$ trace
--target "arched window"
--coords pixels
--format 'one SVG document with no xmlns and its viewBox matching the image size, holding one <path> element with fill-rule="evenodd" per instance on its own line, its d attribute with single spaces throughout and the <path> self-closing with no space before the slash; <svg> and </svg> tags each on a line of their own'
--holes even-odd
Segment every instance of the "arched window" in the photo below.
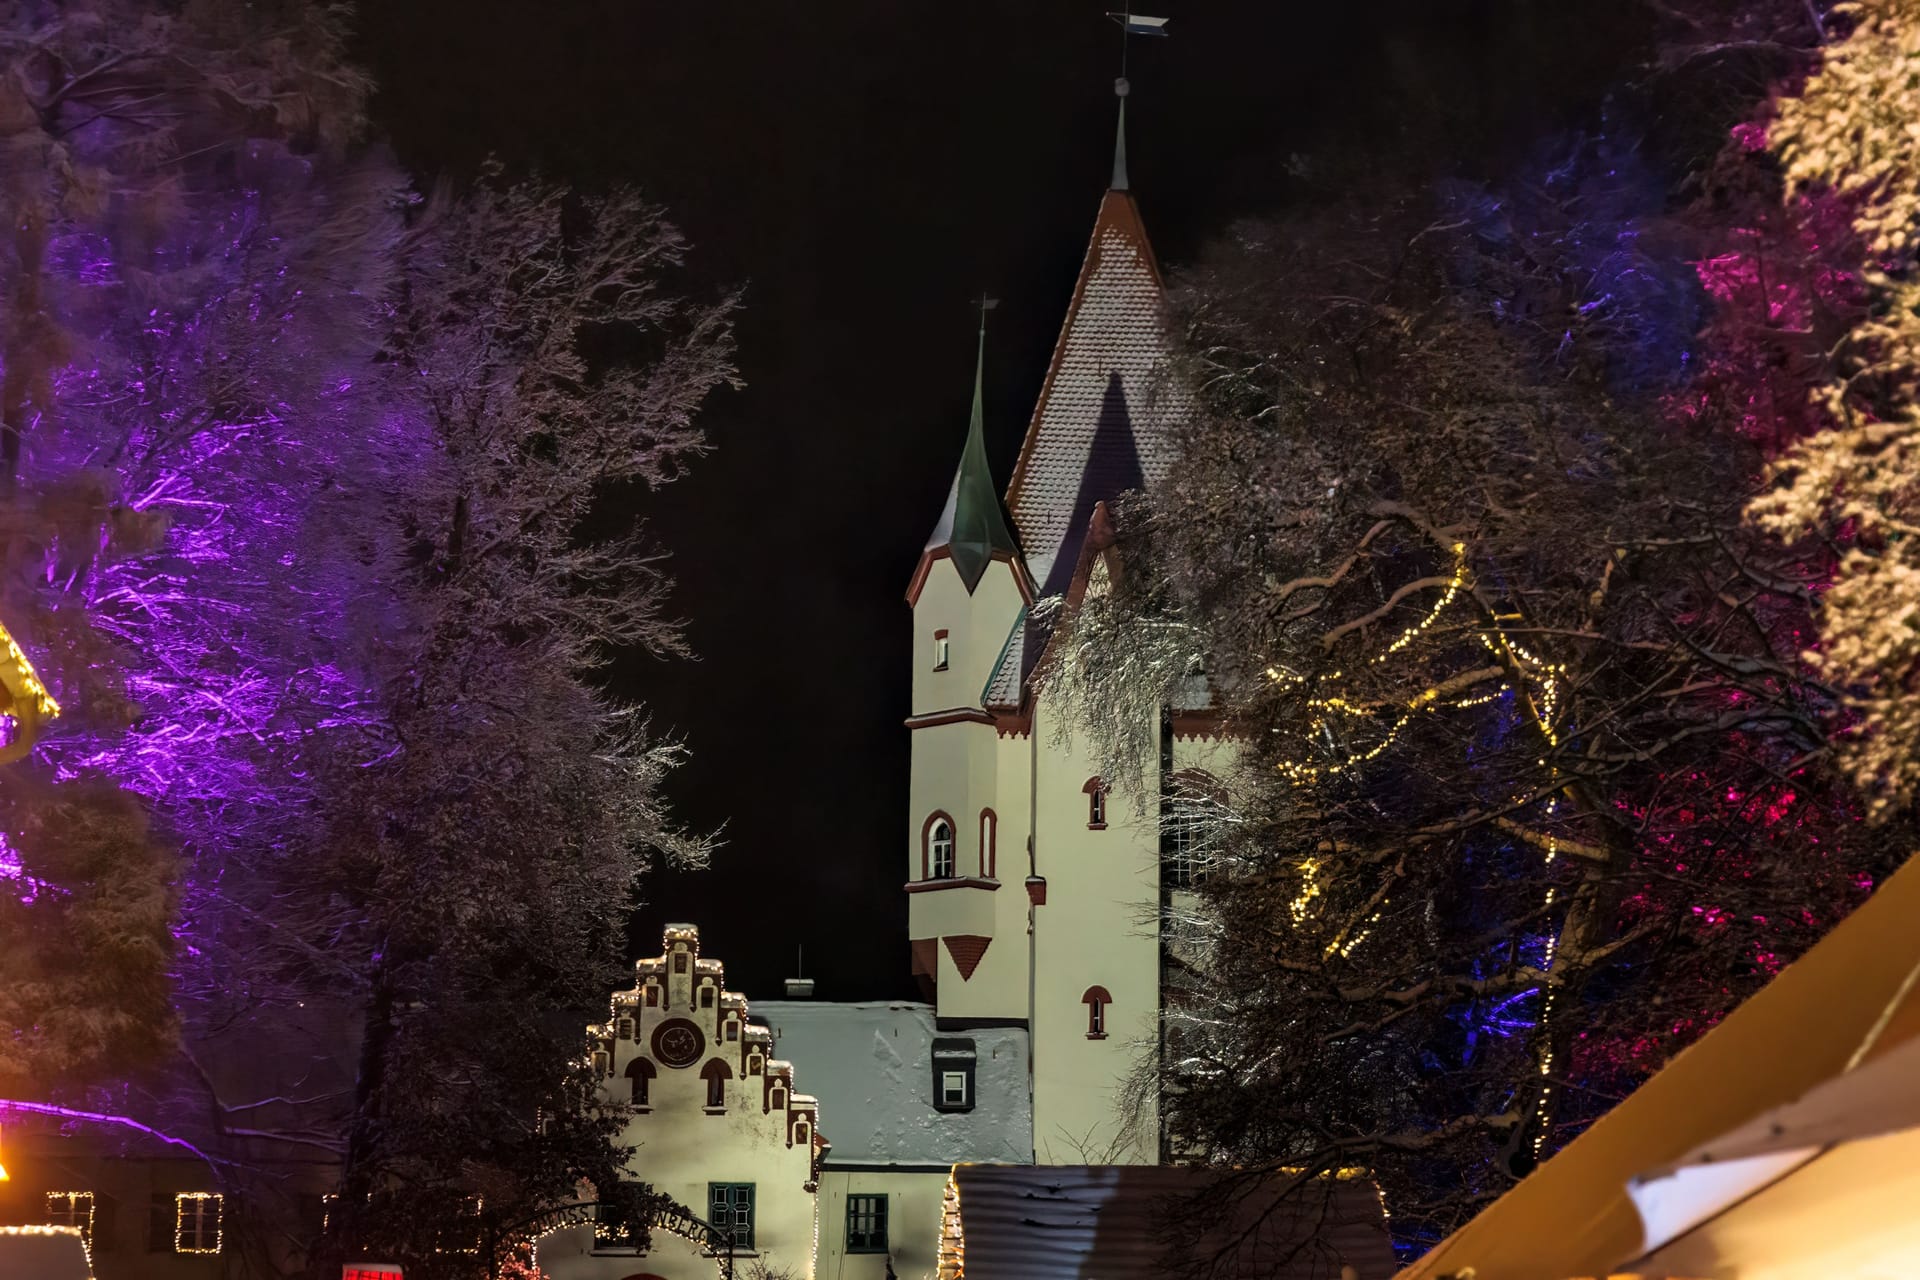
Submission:
<svg viewBox="0 0 1920 1280">
<path fill-rule="evenodd" d="M 715 994 L 712 984 L 703 984 L 700 990 L 699 1002 L 701 1008 L 714 1008 Z"/>
<path fill-rule="evenodd" d="M 780 1084 L 775 1084 L 770 1090 L 770 1110 L 783 1110 L 786 1105 L 786 1091 Z"/>
<path fill-rule="evenodd" d="M 949 816 L 942 812 L 937 812 L 929 817 L 923 829 L 923 879 L 951 879 L 956 875 L 954 825 Z"/>
<path fill-rule="evenodd" d="M 980 816 L 979 873 L 983 878 L 993 879 L 997 870 L 997 815 L 992 808 L 982 808 Z"/>
<path fill-rule="evenodd" d="M 631 1061 L 625 1073 L 626 1077 L 631 1083 L 631 1103 L 637 1107 L 645 1107 L 650 1105 L 650 1084 L 656 1074 L 654 1064 L 642 1056 Z"/>
<path fill-rule="evenodd" d="M 1088 798 L 1088 829 L 1093 830 L 1106 830 L 1107 789 L 1102 779 L 1096 776 L 1087 780 L 1082 789 Z"/>
<path fill-rule="evenodd" d="M 733 1077 L 730 1067 L 724 1062 L 718 1059 L 712 1059 L 703 1068 L 701 1074 L 706 1084 L 706 1108 L 710 1111 L 722 1110 L 725 1105 L 725 1082 Z"/>
<path fill-rule="evenodd" d="M 1082 998 L 1088 1012 L 1087 1039 L 1103 1039 L 1107 1037 L 1106 1020 L 1106 1008 L 1113 999 L 1103 986 L 1094 986 L 1087 989 Z"/>
</svg>

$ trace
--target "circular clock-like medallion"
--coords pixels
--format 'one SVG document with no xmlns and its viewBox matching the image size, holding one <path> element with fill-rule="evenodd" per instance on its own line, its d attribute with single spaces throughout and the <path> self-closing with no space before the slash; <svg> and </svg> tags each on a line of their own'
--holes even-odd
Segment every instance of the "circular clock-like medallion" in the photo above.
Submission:
<svg viewBox="0 0 1920 1280">
<path fill-rule="evenodd" d="M 664 1065 L 674 1068 L 684 1068 L 692 1065 L 703 1056 L 705 1046 L 703 1033 L 697 1025 L 686 1019 L 676 1018 L 664 1021 L 656 1029 L 652 1037 L 653 1056 Z"/>
</svg>

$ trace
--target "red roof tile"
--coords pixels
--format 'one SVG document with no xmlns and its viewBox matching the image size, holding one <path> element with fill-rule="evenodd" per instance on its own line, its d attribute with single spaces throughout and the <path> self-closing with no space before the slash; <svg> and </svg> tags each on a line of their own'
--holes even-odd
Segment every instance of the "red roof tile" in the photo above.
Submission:
<svg viewBox="0 0 1920 1280">
<path fill-rule="evenodd" d="M 1169 427 L 1190 409 L 1187 395 L 1164 377 L 1170 345 L 1163 312 L 1163 287 L 1159 268 L 1131 194 L 1111 189 L 1103 198 L 1090 243 L 1006 497 L 1034 580 L 1043 596 L 1064 590 L 1095 503 L 1164 478 L 1174 451 Z"/>
</svg>

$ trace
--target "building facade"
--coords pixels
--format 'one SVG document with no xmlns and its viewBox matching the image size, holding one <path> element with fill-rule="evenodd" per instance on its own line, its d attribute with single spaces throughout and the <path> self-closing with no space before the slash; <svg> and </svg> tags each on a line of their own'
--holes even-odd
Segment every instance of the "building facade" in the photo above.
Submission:
<svg viewBox="0 0 1920 1280">
<path fill-rule="evenodd" d="M 1160 770 L 1137 795 L 1104 778 L 1067 705 L 1035 679 L 1061 620 L 1120 573 L 1108 503 L 1164 478 L 1173 458 L 1173 430 L 1192 404 L 1171 374 L 1161 275 L 1117 150 L 1115 167 L 1003 505 L 987 464 L 978 372 L 970 428 L 948 498 L 906 591 L 913 618 L 912 756 L 905 868 L 914 969 L 944 1026 L 1019 1025 L 1032 1037 L 1033 1162 L 1152 1164 L 1164 1157 L 1154 1093 L 1127 1084 L 1157 1060 L 1166 916 L 1193 871 L 1163 835 L 1162 802 L 1180 783 L 1204 783 L 1226 754 L 1201 681 L 1189 702 L 1137 727 Z"/>
<path fill-rule="evenodd" d="M 700 955 L 697 929 L 676 924 L 667 928 L 661 957 L 638 962 L 634 989 L 613 995 L 608 1022 L 588 1029 L 603 1100 L 633 1107 L 622 1141 L 633 1148 L 632 1174 L 690 1210 L 692 1217 L 655 1225 L 644 1251 L 619 1234 L 588 1223 L 555 1231 L 538 1242 L 538 1263 L 553 1280 L 710 1280 L 715 1275 L 881 1280 L 935 1275 L 942 1200 L 950 1169 L 960 1161 L 1025 1162 L 1030 1146 L 1027 1036 L 1022 1028 L 989 1028 L 970 1034 L 944 1034 L 931 1007 L 915 1003 L 776 1001 L 750 1008 L 743 996 L 726 990 L 720 962 Z"/>
<path fill-rule="evenodd" d="M 634 990 L 615 995 L 608 1023 L 592 1029 L 606 1098 L 632 1101 L 633 1172 L 733 1237 L 733 1274 L 764 1270 L 799 1280 L 934 1280 L 950 1172 L 959 1165 L 1144 1166 L 1165 1160 L 1155 1094 L 1167 920 L 1193 872 L 1160 818 L 1167 795 L 1217 773 L 1231 748 L 1218 734 L 1202 679 L 1186 700 L 1137 726 L 1157 771 L 1132 791 L 1103 776 L 1085 736 L 1065 732 L 1074 714 L 1039 678 L 1059 621 L 1121 574 L 1110 503 L 1167 475 L 1175 427 L 1191 404 L 1171 376 L 1161 274 L 1126 178 L 1123 142 L 1005 499 L 987 464 L 979 365 L 971 419 L 951 488 L 905 593 L 912 615 L 911 765 L 905 883 L 913 968 L 929 1003 L 763 1002 L 750 1013 L 688 926 L 670 926 L 661 959 L 640 962 Z M 546 1237 L 538 1259 L 554 1280 L 703 1280 L 728 1263 L 709 1235 L 655 1240 L 645 1257 L 579 1226 Z"/>
</svg>

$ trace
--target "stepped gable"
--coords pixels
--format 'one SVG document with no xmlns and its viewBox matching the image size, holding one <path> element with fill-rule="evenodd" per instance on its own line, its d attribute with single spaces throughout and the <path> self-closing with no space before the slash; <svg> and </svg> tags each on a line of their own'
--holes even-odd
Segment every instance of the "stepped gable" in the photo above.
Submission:
<svg viewBox="0 0 1920 1280">
<path fill-rule="evenodd" d="M 1112 188 L 1104 195 L 1087 252 L 1007 494 L 1007 503 L 1033 579 L 1044 596 L 1065 590 L 1095 502 L 1111 501 L 1126 489 L 1155 484 L 1166 476 L 1173 457 L 1172 425 L 1190 411 L 1190 397 L 1164 374 L 1171 349 L 1163 312 L 1164 290 L 1158 264 L 1130 191 Z"/>
</svg>

